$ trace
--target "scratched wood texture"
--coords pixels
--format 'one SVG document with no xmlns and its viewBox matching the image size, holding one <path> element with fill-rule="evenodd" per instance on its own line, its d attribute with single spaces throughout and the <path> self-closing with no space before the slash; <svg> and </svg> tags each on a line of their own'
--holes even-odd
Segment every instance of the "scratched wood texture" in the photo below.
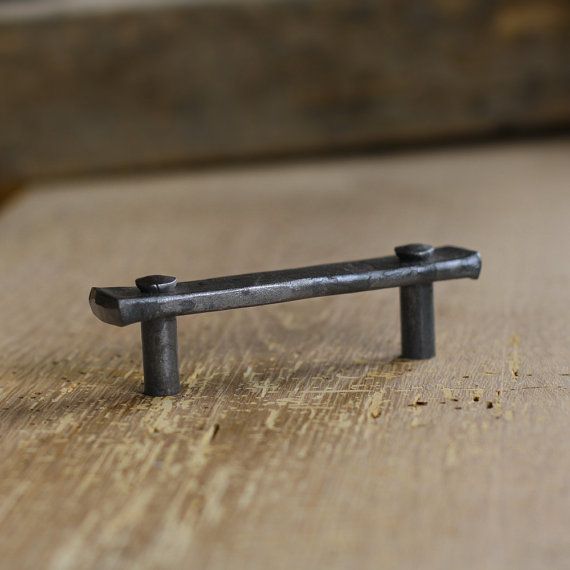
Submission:
<svg viewBox="0 0 570 570">
<path fill-rule="evenodd" d="M 0 567 L 9 569 L 266 569 L 423 568 L 504 569 L 568 568 L 570 557 L 570 308 L 569 222 L 570 141 L 557 141 L 322 162 L 80 182 L 31 189 L 3 211 L 0 224 Z M 389 290 L 179 319 L 183 393 L 178 397 L 151 400 L 142 396 L 138 327 L 119 329 L 102 324 L 91 315 L 87 301 L 90 286 L 130 284 L 138 275 L 165 271 L 186 279 L 387 254 L 394 245 L 417 240 L 479 248 L 484 260 L 481 280 L 441 283 L 436 286 L 438 358 L 427 362 L 398 361 L 398 292 Z"/>
</svg>

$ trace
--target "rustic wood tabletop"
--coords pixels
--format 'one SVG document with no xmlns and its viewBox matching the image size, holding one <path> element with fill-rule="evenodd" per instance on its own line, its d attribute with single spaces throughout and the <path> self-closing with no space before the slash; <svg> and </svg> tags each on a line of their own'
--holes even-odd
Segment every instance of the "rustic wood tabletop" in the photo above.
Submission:
<svg viewBox="0 0 570 570">
<path fill-rule="evenodd" d="M 78 181 L 32 187 L 6 206 L 0 219 L 0 567 L 8 569 L 196 568 L 205 569 L 438 569 L 567 568 L 570 555 L 570 318 L 570 223 L 570 141 L 562 140 L 432 151 L 385 156 Z M 140 274 L 163 273 L 189 279 L 391 254 L 394 245 L 415 241 L 466 246 L 481 251 L 484 266 L 480 280 L 435 284 L 438 354 L 434 360 L 417 362 L 399 360 L 398 292 L 390 290 L 179 318 L 181 395 L 151 399 L 141 395 L 140 327 L 113 328 L 96 320 L 86 301 L 91 286 L 131 285 Z"/>
</svg>

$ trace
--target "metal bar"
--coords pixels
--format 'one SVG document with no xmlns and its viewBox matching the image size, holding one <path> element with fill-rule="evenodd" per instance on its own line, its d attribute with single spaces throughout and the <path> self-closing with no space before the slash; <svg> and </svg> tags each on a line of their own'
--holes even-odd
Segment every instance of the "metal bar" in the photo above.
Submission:
<svg viewBox="0 0 570 570">
<path fill-rule="evenodd" d="M 148 294 L 134 287 L 92 288 L 90 296 L 90 304 L 93 312 L 101 321 L 118 326 L 125 326 L 133 323 L 162 318 L 284 302 L 308 298 L 430 283 L 443 280 L 463 278 L 478 278 L 481 267 L 481 259 L 477 252 L 461 248 L 447 246 L 432 250 L 428 259 L 410 260 L 395 256 L 277 271 L 273 271 L 179 283 L 169 293 L 158 295 Z"/>
</svg>

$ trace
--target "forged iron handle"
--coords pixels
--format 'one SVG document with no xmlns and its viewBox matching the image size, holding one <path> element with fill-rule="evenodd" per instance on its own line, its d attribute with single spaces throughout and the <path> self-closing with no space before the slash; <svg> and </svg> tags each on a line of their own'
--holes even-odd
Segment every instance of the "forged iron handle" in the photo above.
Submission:
<svg viewBox="0 0 570 570">
<path fill-rule="evenodd" d="M 103 322 L 119 326 L 141 322 L 145 384 L 144 394 L 155 396 L 174 395 L 180 390 L 178 370 L 176 316 L 278 303 L 316 297 L 396 287 L 400 288 L 402 343 L 402 357 L 413 359 L 425 359 L 435 356 L 435 335 L 433 301 L 433 282 L 461 278 L 477 279 L 481 269 L 481 257 L 476 251 L 450 246 L 436 248 L 422 244 L 410 244 L 396 248 L 396 255 L 373 259 L 257 273 L 178 283 L 174 277 L 156 275 L 136 279 L 136 287 L 92 288 L 89 300 L 92 311 Z"/>
</svg>

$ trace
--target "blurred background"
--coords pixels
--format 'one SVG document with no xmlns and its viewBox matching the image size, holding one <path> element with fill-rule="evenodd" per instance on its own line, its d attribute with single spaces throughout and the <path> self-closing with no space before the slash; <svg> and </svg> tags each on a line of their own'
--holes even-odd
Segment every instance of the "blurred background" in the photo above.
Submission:
<svg viewBox="0 0 570 570">
<path fill-rule="evenodd" d="M 116 172 L 135 172 L 256 160 L 389 150 L 406 147 L 566 132 L 570 125 L 570 3 L 566 0 L 373 0 L 363 1 L 313 0 L 15 0 L 0 2 L 0 192 L 5 195 L 31 181 Z"/>
</svg>

